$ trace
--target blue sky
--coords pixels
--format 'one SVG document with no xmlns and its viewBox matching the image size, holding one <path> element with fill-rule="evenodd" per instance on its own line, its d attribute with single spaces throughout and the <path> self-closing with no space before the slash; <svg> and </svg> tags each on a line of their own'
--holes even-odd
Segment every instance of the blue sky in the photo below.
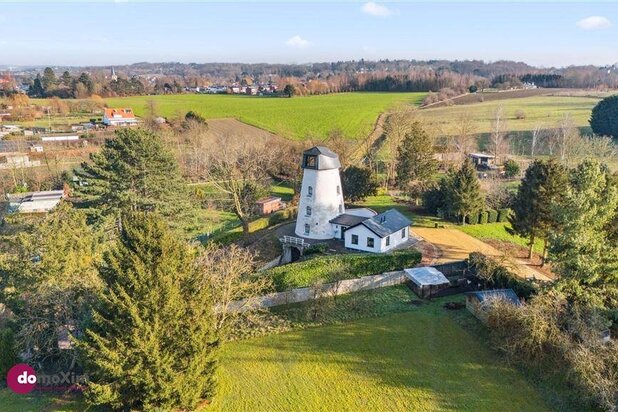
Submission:
<svg viewBox="0 0 618 412">
<path fill-rule="evenodd" d="M 0 0 L 0 65 L 114 65 L 144 61 L 301 63 L 365 58 L 446 59 L 519 60 L 542 66 L 561 66 L 575 64 L 610 64 L 618 62 L 618 4 L 609 3 L 459 2 L 400 2 L 396 3 L 332 2 L 295 3 L 231 2 L 220 3 L 192 2 L 187 3 L 114 1 L 82 3 L 28 2 L 11 3 Z"/>
</svg>

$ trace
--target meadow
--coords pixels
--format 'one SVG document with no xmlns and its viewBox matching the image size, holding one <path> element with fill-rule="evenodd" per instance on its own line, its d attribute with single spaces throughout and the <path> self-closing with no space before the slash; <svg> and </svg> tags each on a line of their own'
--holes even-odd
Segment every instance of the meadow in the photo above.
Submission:
<svg viewBox="0 0 618 412">
<path fill-rule="evenodd" d="M 351 139 L 364 139 L 370 133 L 379 114 L 399 104 L 419 105 L 426 93 L 366 93 L 358 92 L 287 98 L 263 97 L 231 95 L 198 95 L 194 94 L 176 95 L 141 96 L 104 99 L 109 107 L 132 107 L 138 116 L 142 116 L 146 113 L 148 101 L 154 101 L 159 115 L 167 117 L 182 115 L 188 111 L 195 111 L 208 119 L 219 118 L 235 118 L 245 123 L 270 131 L 283 137 L 295 139 L 315 138 L 323 140 L 331 129 L 341 129 L 345 136 Z"/>
<path fill-rule="evenodd" d="M 458 124 L 463 116 L 470 118 L 474 126 L 474 133 L 490 133 L 492 120 L 497 107 L 502 106 L 508 125 L 507 130 L 513 132 L 533 130 L 537 124 L 544 128 L 553 128 L 567 113 L 575 125 L 585 131 L 589 131 L 589 119 L 592 108 L 599 102 L 600 98 L 572 96 L 533 96 L 535 97 L 515 98 L 441 107 L 423 109 L 418 111 L 419 118 L 423 120 L 428 126 L 436 128 L 443 134 L 454 134 Z M 518 110 L 525 116 L 521 119 L 516 118 Z"/>
<path fill-rule="evenodd" d="M 434 411 L 443 410 L 474 411 L 540 411 L 549 410 L 536 389 L 517 372 L 502 361 L 489 349 L 481 337 L 467 331 L 442 307 L 445 297 L 419 306 L 408 304 L 403 313 L 396 313 L 339 324 L 311 328 L 230 343 L 223 349 L 219 373 L 219 390 L 212 403 L 205 411 L 281 411 L 304 410 L 321 411 L 344 410 Z M 395 287 L 405 302 L 416 298 L 406 287 Z M 462 300 L 461 296 L 446 300 Z M 472 317 L 467 312 L 459 316 Z"/>
</svg>

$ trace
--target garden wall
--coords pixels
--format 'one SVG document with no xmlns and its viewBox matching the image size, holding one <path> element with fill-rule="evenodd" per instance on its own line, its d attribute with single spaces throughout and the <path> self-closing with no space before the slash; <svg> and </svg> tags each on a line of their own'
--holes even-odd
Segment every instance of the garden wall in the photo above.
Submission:
<svg viewBox="0 0 618 412">
<path fill-rule="evenodd" d="M 282 292 L 278 292 L 265 295 L 249 300 L 242 300 L 234 302 L 230 305 L 229 310 L 233 312 L 259 308 L 265 308 L 282 305 L 302 302 L 320 297 L 335 296 L 365 290 L 369 290 L 401 284 L 406 281 L 406 277 L 403 271 L 395 271 L 381 274 L 351 279 L 342 280 L 338 282 L 327 283 L 320 286 L 312 287 L 297 288 Z"/>
</svg>

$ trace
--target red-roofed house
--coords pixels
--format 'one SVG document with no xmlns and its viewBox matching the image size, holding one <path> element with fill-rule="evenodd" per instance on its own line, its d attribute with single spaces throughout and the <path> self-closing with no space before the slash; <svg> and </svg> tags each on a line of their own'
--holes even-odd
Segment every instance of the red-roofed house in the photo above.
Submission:
<svg viewBox="0 0 618 412">
<path fill-rule="evenodd" d="M 103 123 L 108 126 L 127 126 L 134 125 L 138 123 L 138 121 L 135 117 L 133 110 L 130 108 L 106 108 L 104 112 Z"/>
</svg>

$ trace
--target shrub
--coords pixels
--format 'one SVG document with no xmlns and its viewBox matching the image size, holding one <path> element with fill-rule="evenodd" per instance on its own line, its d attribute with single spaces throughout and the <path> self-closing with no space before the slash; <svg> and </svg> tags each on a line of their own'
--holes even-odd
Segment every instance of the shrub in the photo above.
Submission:
<svg viewBox="0 0 618 412">
<path fill-rule="evenodd" d="M 420 262 L 421 254 L 414 249 L 386 254 L 369 254 L 365 253 L 324 256 L 316 256 L 303 261 L 277 267 L 263 272 L 265 276 L 270 276 L 277 291 L 282 291 L 292 288 L 309 286 L 319 280 L 326 282 L 378 274 L 389 271 L 397 270 L 414 266 Z"/>
<path fill-rule="evenodd" d="M 479 223 L 479 214 L 475 213 L 471 215 L 466 217 L 466 223 L 474 225 Z"/>
<path fill-rule="evenodd" d="M 528 299 L 535 294 L 537 289 L 535 285 L 527 281 L 521 279 L 517 276 L 509 271 L 505 266 L 486 256 L 478 252 L 474 252 L 469 255 L 468 262 L 470 270 L 472 271 L 485 288 L 493 288 L 497 289 L 508 288 L 513 289 L 518 296 Z"/>
<path fill-rule="evenodd" d="M 488 222 L 488 212 L 484 211 L 479 213 L 479 224 L 487 224 Z"/>
<path fill-rule="evenodd" d="M 17 350 L 16 352 L 15 342 L 14 331 L 7 327 L 0 329 L 0 376 L 5 377 L 8 371 L 14 364 L 18 363 Z"/>
<path fill-rule="evenodd" d="M 504 167 L 505 177 L 510 178 L 514 177 L 519 175 L 520 171 L 520 165 L 515 161 L 511 159 L 509 159 L 504 162 Z"/>
<path fill-rule="evenodd" d="M 512 212 L 511 209 L 507 208 L 501 208 L 503 209 L 498 209 L 498 216 L 497 221 L 500 222 L 507 222 Z"/>
<path fill-rule="evenodd" d="M 517 110 L 515 114 L 516 119 L 521 120 L 525 119 L 526 117 L 526 115 L 524 111 L 522 110 Z"/>
<path fill-rule="evenodd" d="M 494 209 L 487 210 L 488 218 L 487 222 L 490 223 L 494 223 L 498 221 L 498 211 Z"/>
<path fill-rule="evenodd" d="M 327 243 L 316 243 L 311 245 L 303 251 L 305 255 L 318 254 L 318 253 L 322 254 L 328 251 L 329 247 Z"/>
</svg>

